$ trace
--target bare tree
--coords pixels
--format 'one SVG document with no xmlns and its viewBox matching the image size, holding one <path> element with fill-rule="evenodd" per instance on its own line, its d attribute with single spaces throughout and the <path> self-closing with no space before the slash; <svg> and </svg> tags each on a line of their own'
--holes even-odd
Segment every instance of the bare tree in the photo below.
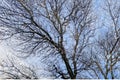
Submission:
<svg viewBox="0 0 120 80">
<path fill-rule="evenodd" d="M 0 64 L 0 72 L 1 78 L 10 79 L 38 79 L 38 76 L 33 68 L 29 67 L 30 66 L 20 61 L 15 61 L 18 60 L 18 59 L 7 57 L 7 59 L 2 60 L 2 62 Z"/>
<path fill-rule="evenodd" d="M 80 76 L 81 72 L 81 71 L 85 69 L 85 64 L 83 64 L 83 61 L 87 61 L 90 59 L 89 58 L 84 56 L 89 52 L 89 45 L 91 45 L 91 39 L 93 36 L 95 28 L 92 24 L 94 21 L 94 17 L 92 13 L 92 0 L 7 0 L 0 5 L 0 23 L 3 28 L 4 34 L 8 36 L 2 39 L 6 39 L 11 37 L 15 37 L 21 42 L 22 46 L 22 54 L 26 56 L 26 57 L 32 54 L 43 54 L 46 56 L 53 55 L 51 56 L 56 56 L 57 55 L 61 57 L 54 57 L 57 59 L 56 60 L 53 64 L 53 73 L 55 70 L 55 75 L 56 77 L 67 78 L 82 78 L 82 76 Z M 45 54 L 45 53 L 49 53 L 50 54 Z"/>
<path fill-rule="evenodd" d="M 109 78 L 111 79 L 120 78 L 119 72 L 120 68 L 119 66 L 120 62 L 119 63 L 120 59 L 119 55 L 120 49 L 119 47 L 120 43 L 120 28 L 119 24 L 120 18 L 120 4 L 119 6 L 120 1 L 116 0 L 106 0 L 106 7 L 104 8 L 107 14 L 106 16 L 108 16 L 107 19 L 108 22 L 104 23 L 105 25 L 106 27 L 107 25 L 107 29 L 104 33 L 104 37 L 103 35 L 97 39 L 96 43 L 96 47 L 94 44 L 93 50 L 92 48 L 91 54 L 93 54 L 91 58 L 91 64 L 92 64 L 89 68 L 94 72 L 97 78 L 102 78 L 109 79 Z"/>
</svg>

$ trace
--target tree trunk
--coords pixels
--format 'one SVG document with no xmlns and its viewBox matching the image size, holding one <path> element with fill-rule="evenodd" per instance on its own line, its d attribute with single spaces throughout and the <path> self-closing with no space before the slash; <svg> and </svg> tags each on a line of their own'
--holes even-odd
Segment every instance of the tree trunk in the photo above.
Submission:
<svg viewBox="0 0 120 80">
<path fill-rule="evenodd" d="M 63 48 L 60 53 L 61 53 L 62 58 L 65 64 L 69 75 L 71 79 L 75 79 L 76 77 L 76 75 L 75 77 L 71 67 L 69 62 L 66 56 L 66 52 L 65 52 L 64 48 Z"/>
</svg>

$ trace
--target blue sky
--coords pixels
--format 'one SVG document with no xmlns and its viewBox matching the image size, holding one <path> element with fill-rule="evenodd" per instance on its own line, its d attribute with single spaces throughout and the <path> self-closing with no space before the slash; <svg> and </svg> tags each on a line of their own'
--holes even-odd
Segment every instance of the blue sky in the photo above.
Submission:
<svg viewBox="0 0 120 80">
<path fill-rule="evenodd" d="M 106 21 L 106 17 L 104 13 L 103 15 L 104 12 L 102 8 L 103 6 L 102 5 L 104 4 L 104 0 L 94 0 L 94 5 L 95 3 L 94 7 L 94 11 L 95 9 L 94 13 L 97 17 L 97 24 L 96 22 L 95 26 L 100 27 L 102 28 L 96 31 L 97 34 L 95 35 L 98 37 L 99 36 L 103 36 L 104 32 L 107 31 L 107 27 L 103 26 L 105 25 L 101 23 L 107 22 Z M 6 54 L 11 54 L 15 52 L 10 48 L 11 47 L 7 45 L 6 41 L 4 41 L 0 43 L 0 56 L 1 54 L 0 58 L 1 60 L 4 59 Z M 39 61 L 41 60 L 37 59 L 37 57 L 29 57 L 31 58 L 27 58 L 26 62 L 30 64 L 34 63 L 34 65 L 38 64 L 38 60 Z M 0 2 L 1 4 L 1 1 L 5 1 L 4 0 L 0 0 Z M 67 47 L 69 48 L 68 45 Z"/>
</svg>

